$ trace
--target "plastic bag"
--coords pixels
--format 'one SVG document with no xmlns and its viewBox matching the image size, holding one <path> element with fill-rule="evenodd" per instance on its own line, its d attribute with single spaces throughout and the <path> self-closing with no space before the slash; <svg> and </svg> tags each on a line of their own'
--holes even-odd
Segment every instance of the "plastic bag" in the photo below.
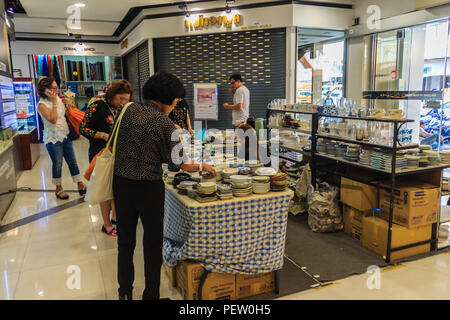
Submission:
<svg viewBox="0 0 450 320">
<path fill-rule="evenodd" d="M 300 177 L 300 179 L 298 179 L 297 184 L 295 190 L 296 195 L 301 199 L 303 198 L 307 198 L 308 194 L 308 187 L 310 187 L 311 183 L 311 170 L 309 164 L 306 164 L 303 169 L 303 171 Z"/>
<path fill-rule="evenodd" d="M 342 217 L 339 206 L 337 202 L 337 197 L 339 190 L 338 188 L 331 186 L 327 183 L 323 183 L 319 185 L 318 190 L 314 190 L 314 187 L 310 185 L 308 196 L 308 203 L 309 209 L 308 224 L 313 232 L 335 232 L 343 230 L 343 224 Z"/>
</svg>

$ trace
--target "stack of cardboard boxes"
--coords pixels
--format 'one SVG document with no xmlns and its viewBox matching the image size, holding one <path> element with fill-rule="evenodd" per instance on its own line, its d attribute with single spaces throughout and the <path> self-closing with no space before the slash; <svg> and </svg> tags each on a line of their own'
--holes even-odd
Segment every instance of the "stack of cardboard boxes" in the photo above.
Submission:
<svg viewBox="0 0 450 320">
<path fill-rule="evenodd" d="M 389 226 L 390 192 L 380 188 L 379 195 L 376 187 L 345 178 L 341 178 L 341 201 L 344 207 L 343 209 L 344 231 L 361 242 L 363 246 L 368 248 L 384 257 L 387 255 L 388 226 Z M 440 203 L 440 190 L 437 186 L 410 180 L 397 182 L 394 192 L 394 202 L 392 233 L 391 248 L 401 247 L 414 243 L 430 240 L 432 232 L 432 224 L 437 222 Z M 398 251 L 391 252 L 391 260 L 396 260 L 430 251 L 430 243 Z M 372 209 L 377 207 L 382 209 L 382 213 L 375 216 Z M 380 183 L 380 185 L 390 187 L 390 183 Z"/>
<path fill-rule="evenodd" d="M 273 272 L 255 275 L 229 274 L 225 274 L 212 272 L 208 274 L 204 282 L 200 298 L 198 291 L 200 282 L 205 270 L 202 265 L 193 261 L 188 260 L 179 262 L 176 267 L 170 268 L 164 263 L 164 268 L 168 276 L 172 286 L 177 288 L 180 293 L 185 300 L 221 300 L 234 300 L 249 297 L 268 292 L 274 291 L 275 287 L 275 276 Z"/>
</svg>

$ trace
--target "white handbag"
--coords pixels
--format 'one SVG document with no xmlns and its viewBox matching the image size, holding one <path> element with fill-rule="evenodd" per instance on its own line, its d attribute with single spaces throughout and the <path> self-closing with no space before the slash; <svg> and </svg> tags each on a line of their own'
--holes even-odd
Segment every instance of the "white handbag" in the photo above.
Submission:
<svg viewBox="0 0 450 320">
<path fill-rule="evenodd" d="M 93 205 L 113 199 L 113 195 L 112 186 L 114 167 L 116 147 L 117 138 L 120 125 L 123 115 L 128 107 L 133 102 L 129 102 L 123 107 L 114 127 L 110 138 L 102 154 L 97 157 L 95 166 L 87 186 L 87 191 L 84 199 L 91 205 Z M 113 141 L 112 152 L 109 147 L 112 140 Z"/>
</svg>

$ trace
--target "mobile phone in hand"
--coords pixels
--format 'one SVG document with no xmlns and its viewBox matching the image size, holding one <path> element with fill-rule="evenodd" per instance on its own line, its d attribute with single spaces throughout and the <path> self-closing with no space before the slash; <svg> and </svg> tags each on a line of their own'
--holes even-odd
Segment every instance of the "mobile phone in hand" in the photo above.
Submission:
<svg viewBox="0 0 450 320">
<path fill-rule="evenodd" d="M 51 90 L 50 89 L 46 89 L 45 91 L 45 95 L 46 94 L 48 98 L 51 98 L 53 94 Z"/>
</svg>

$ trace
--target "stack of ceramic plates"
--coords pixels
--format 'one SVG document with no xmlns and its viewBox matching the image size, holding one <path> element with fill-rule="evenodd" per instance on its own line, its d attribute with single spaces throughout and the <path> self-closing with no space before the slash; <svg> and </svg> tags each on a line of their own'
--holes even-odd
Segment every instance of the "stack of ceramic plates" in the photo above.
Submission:
<svg viewBox="0 0 450 320">
<path fill-rule="evenodd" d="M 207 171 L 203 171 L 201 174 L 201 182 L 216 182 L 216 177 L 211 173 Z"/>
<path fill-rule="evenodd" d="M 202 183 L 197 184 L 196 195 L 195 199 L 200 202 L 205 202 L 216 201 L 217 199 L 216 192 L 217 186 L 215 182 L 202 182 Z"/>
<path fill-rule="evenodd" d="M 217 167 L 219 168 L 214 167 L 214 168 L 216 172 L 216 182 L 218 182 L 222 181 L 223 177 L 222 175 L 223 171 L 223 168 L 221 167 Z"/>
<path fill-rule="evenodd" d="M 271 176 L 277 173 L 277 172 L 274 168 L 270 167 L 261 167 L 263 168 L 258 168 L 255 172 L 256 175 L 261 176 Z"/>
<path fill-rule="evenodd" d="M 230 177 L 231 181 L 232 192 L 234 196 L 238 197 L 242 197 L 250 195 L 252 192 L 252 182 L 251 178 L 246 176 L 240 175 L 234 175 Z"/>
<path fill-rule="evenodd" d="M 440 151 L 441 162 L 446 163 L 444 164 L 449 164 L 450 162 L 450 152 L 448 151 L 442 151 L 441 153 Z"/>
<path fill-rule="evenodd" d="M 335 144 L 337 143 L 331 142 L 326 142 L 326 153 L 329 155 L 334 156 L 336 155 L 335 150 L 336 152 L 335 148 Z"/>
<path fill-rule="evenodd" d="M 216 191 L 217 186 L 215 182 L 202 182 L 197 185 L 197 193 L 203 195 L 211 195 L 215 193 Z"/>
<path fill-rule="evenodd" d="M 231 199 L 233 196 L 232 187 L 228 184 L 220 184 L 218 185 L 217 186 L 217 194 L 220 199 L 223 200 Z"/>
<path fill-rule="evenodd" d="M 407 152 L 408 155 L 418 156 L 421 150 L 419 148 L 415 148 L 413 149 L 408 149 Z"/>
<path fill-rule="evenodd" d="M 251 173 L 253 173 L 259 168 L 264 166 L 263 163 L 260 162 L 255 160 L 251 160 L 249 161 L 245 161 L 245 166 L 252 168 Z"/>
<path fill-rule="evenodd" d="M 411 155 L 407 155 L 406 157 L 407 161 L 407 168 L 415 168 L 419 167 L 419 164 L 420 156 Z"/>
<path fill-rule="evenodd" d="M 381 169 L 382 167 L 381 158 L 383 153 L 377 150 L 372 150 L 371 155 L 371 166 L 376 169 Z"/>
<path fill-rule="evenodd" d="M 266 176 L 256 176 L 252 178 L 252 185 L 253 193 L 258 194 L 264 194 L 269 192 L 271 188 L 270 179 L 270 177 Z"/>
<path fill-rule="evenodd" d="M 317 148 L 318 146 L 317 152 L 325 154 L 326 152 L 326 144 L 321 138 L 317 143 Z"/>
<path fill-rule="evenodd" d="M 252 171 L 252 168 L 247 166 L 242 166 L 237 168 L 239 171 L 239 175 L 250 175 Z"/>
<path fill-rule="evenodd" d="M 349 146 L 348 147 L 347 152 L 344 157 L 346 160 L 351 161 L 358 161 L 359 159 L 359 153 L 360 147 L 356 145 L 351 145 Z"/>
<path fill-rule="evenodd" d="M 426 150 L 432 150 L 432 146 L 430 145 L 420 145 L 419 148 L 421 152 L 422 150 L 422 152 Z"/>
<path fill-rule="evenodd" d="M 286 181 L 287 175 L 284 173 L 278 173 L 276 174 L 271 176 L 270 178 L 271 190 L 274 191 L 284 191 L 287 185 L 287 179 Z"/>
<path fill-rule="evenodd" d="M 222 172 L 223 181 L 227 183 L 231 183 L 230 177 L 239 173 L 239 170 L 236 168 L 225 168 Z"/>
<path fill-rule="evenodd" d="M 178 191 L 179 189 L 179 193 L 183 194 L 187 194 L 187 191 L 189 187 L 193 187 L 197 186 L 197 182 L 193 181 L 181 181 L 177 186 Z"/>
<path fill-rule="evenodd" d="M 191 180 L 198 182 L 201 182 L 202 178 L 199 172 L 190 172 L 189 174 L 191 178 Z"/>
<path fill-rule="evenodd" d="M 340 158 L 344 158 L 347 152 L 348 145 L 346 144 L 336 144 L 335 149 L 336 156 Z"/>
<path fill-rule="evenodd" d="M 168 172 L 167 175 L 167 183 L 172 184 L 175 176 L 178 173 L 176 172 Z"/>
<path fill-rule="evenodd" d="M 420 153 L 419 166 L 420 167 L 427 167 L 429 165 L 429 161 L 427 155 L 424 153 Z"/>
<path fill-rule="evenodd" d="M 384 153 L 381 157 L 381 169 L 385 170 L 386 171 L 392 171 L 392 154 L 388 153 Z M 402 154 L 397 154 L 396 159 L 396 170 L 402 170 L 407 168 L 407 158 Z"/>
<path fill-rule="evenodd" d="M 359 161 L 361 165 L 368 166 L 370 167 L 371 165 L 371 150 L 369 150 L 365 149 L 361 154 L 360 152 L 360 157 Z"/>
<path fill-rule="evenodd" d="M 440 164 L 440 160 L 439 153 L 436 151 L 429 150 L 425 150 L 424 152 L 426 155 L 429 162 L 429 165 L 434 166 L 438 165 Z"/>
</svg>

